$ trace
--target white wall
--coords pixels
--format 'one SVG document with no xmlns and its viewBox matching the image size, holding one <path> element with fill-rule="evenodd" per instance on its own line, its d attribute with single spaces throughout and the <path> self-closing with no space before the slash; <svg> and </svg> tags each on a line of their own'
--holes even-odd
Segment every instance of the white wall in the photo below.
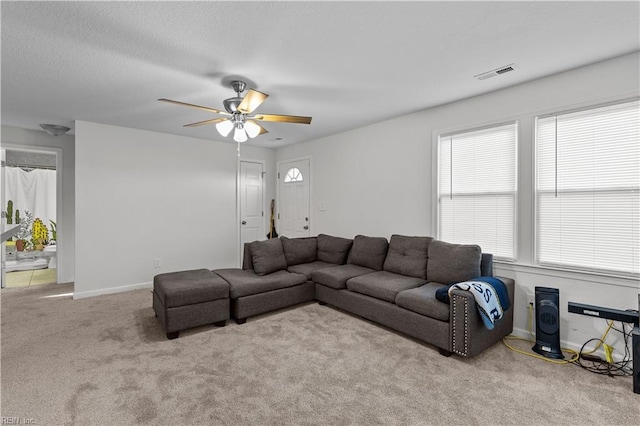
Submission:
<svg viewBox="0 0 640 426">
<path fill-rule="evenodd" d="M 76 125 L 76 276 L 74 297 L 78 298 L 148 286 L 157 273 L 199 268 L 235 267 L 239 265 L 238 224 L 236 206 L 237 148 L 234 144 L 79 121 Z M 242 158 L 265 161 L 267 173 L 274 171 L 274 151 L 266 149 L 242 146 Z M 273 185 L 269 184 L 265 192 L 267 197 L 273 194 Z M 155 258 L 161 259 L 161 268 L 154 268 Z"/>
<path fill-rule="evenodd" d="M 535 286 L 559 287 L 561 300 L 561 337 L 564 344 L 575 347 L 593 337 L 599 337 L 606 326 L 605 321 L 567 313 L 566 302 L 572 301 L 624 309 L 637 307 L 638 281 L 634 280 L 553 271 L 532 266 L 533 262 L 533 119 L 536 114 L 554 112 L 640 95 L 639 55 L 636 53 L 513 87 L 404 116 L 359 129 L 305 143 L 277 149 L 277 161 L 306 156 L 311 156 L 313 165 L 311 234 L 326 233 L 348 237 L 361 234 L 389 237 L 393 233 L 412 235 L 436 235 L 435 214 L 435 152 L 434 145 L 438 134 L 519 119 L 519 146 L 518 265 L 496 264 L 497 274 L 517 279 L 515 325 L 518 334 L 525 334 L 527 324 L 526 293 L 533 293 Z M 616 347 L 619 352 L 623 348 L 618 338 Z"/>
<path fill-rule="evenodd" d="M 75 165 L 74 136 L 69 134 L 55 137 L 41 131 L 2 126 L 2 148 L 37 149 L 53 150 L 61 154 L 61 163 L 58 192 L 57 221 L 57 231 L 58 235 L 57 246 L 57 279 L 59 283 L 73 282 L 75 278 L 75 190 Z"/>
</svg>

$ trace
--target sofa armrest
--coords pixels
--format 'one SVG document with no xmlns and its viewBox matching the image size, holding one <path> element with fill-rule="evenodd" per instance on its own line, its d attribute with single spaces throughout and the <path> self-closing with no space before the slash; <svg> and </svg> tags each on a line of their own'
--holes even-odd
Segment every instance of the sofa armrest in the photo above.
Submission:
<svg viewBox="0 0 640 426">
<path fill-rule="evenodd" d="M 515 284 L 514 280 L 509 278 L 497 277 L 504 282 L 508 290 L 511 307 L 505 313 L 504 317 L 497 322 L 493 330 L 488 330 L 484 325 L 476 306 L 475 299 L 471 292 L 455 289 L 451 290 L 450 320 L 451 352 L 468 357 L 478 354 L 511 333 L 513 328 L 514 292 Z"/>
</svg>

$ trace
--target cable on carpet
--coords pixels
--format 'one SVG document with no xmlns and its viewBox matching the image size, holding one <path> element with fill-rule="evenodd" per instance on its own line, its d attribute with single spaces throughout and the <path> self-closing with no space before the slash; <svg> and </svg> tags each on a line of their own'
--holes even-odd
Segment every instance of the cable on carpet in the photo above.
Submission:
<svg viewBox="0 0 640 426">
<path fill-rule="evenodd" d="M 536 344 L 534 335 L 533 337 L 532 328 L 533 305 L 529 303 L 529 311 L 527 328 L 531 339 L 527 338 L 510 335 L 503 338 L 504 345 L 509 349 L 515 352 L 555 364 L 567 364 L 576 362 L 579 358 L 578 352 L 567 348 L 561 348 L 563 352 L 565 352 L 572 355 L 569 359 L 561 360 L 550 359 L 536 353 L 524 351 L 513 346 L 508 342 L 511 340 L 524 341 Z"/>
<path fill-rule="evenodd" d="M 590 372 L 597 374 L 607 375 L 611 377 L 620 376 L 629 376 L 633 375 L 632 358 L 629 348 L 629 340 L 631 337 L 631 329 L 627 332 L 625 327 L 625 323 L 622 323 L 622 330 L 615 327 L 613 321 L 607 319 L 608 327 L 606 332 L 601 339 L 593 338 L 584 343 L 579 353 L 580 357 L 576 362 L 580 367 Z M 611 357 L 612 348 L 608 347 L 604 341 L 606 337 L 606 333 L 612 329 L 622 334 L 624 342 L 625 350 L 624 356 L 622 360 L 614 363 Z M 602 345 L 605 346 L 606 361 L 597 356 L 589 355 Z M 593 341 L 597 341 L 595 348 L 590 351 L 584 351 L 584 348 Z M 583 361 L 592 363 L 584 365 Z"/>
<path fill-rule="evenodd" d="M 631 365 L 632 359 L 628 344 L 631 337 L 631 330 L 627 331 L 625 327 L 625 323 L 622 323 L 622 331 L 614 326 L 614 321 L 607 320 L 608 327 L 600 338 L 593 338 L 584 343 L 579 351 L 566 348 L 561 348 L 562 351 L 572 355 L 568 360 L 558 360 L 550 359 L 536 353 L 524 351 L 514 347 L 509 342 L 509 340 L 525 341 L 534 344 L 536 343 L 532 330 L 533 306 L 534 305 L 530 304 L 527 325 L 528 332 L 531 339 L 510 335 L 503 338 L 503 342 L 507 348 L 515 352 L 555 364 L 575 364 L 588 371 L 593 373 L 614 376 L 625 376 L 632 375 L 633 371 Z M 605 343 L 606 338 L 611 330 L 619 332 L 623 335 L 625 346 L 625 353 L 622 361 L 617 362 L 613 362 L 611 355 L 613 349 Z M 602 346 L 605 347 L 606 360 L 592 354 Z M 585 350 L 586 346 L 594 341 L 598 343 L 590 350 Z M 591 362 L 591 365 L 585 365 L 582 361 Z"/>
</svg>

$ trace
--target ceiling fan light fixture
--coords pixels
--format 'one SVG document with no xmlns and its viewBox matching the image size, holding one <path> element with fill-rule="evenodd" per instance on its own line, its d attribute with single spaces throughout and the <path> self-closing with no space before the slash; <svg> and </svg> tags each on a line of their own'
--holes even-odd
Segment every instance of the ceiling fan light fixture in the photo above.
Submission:
<svg viewBox="0 0 640 426">
<path fill-rule="evenodd" d="M 234 127 L 234 123 L 230 120 L 225 120 L 216 124 L 216 128 L 220 134 L 224 137 L 227 137 L 231 131 Z"/>
<path fill-rule="evenodd" d="M 261 130 L 260 126 L 256 123 L 250 120 L 247 120 L 244 125 L 244 128 L 248 136 L 248 137 L 253 138 L 257 137 L 260 134 Z"/>
<path fill-rule="evenodd" d="M 248 139 L 247 134 L 244 128 L 241 123 L 236 123 L 236 126 L 234 134 L 234 140 L 239 143 L 246 142 Z"/>
<path fill-rule="evenodd" d="M 50 124 L 40 124 L 40 126 L 44 131 L 50 135 L 55 136 L 63 135 L 69 131 L 70 131 L 70 128 L 65 126 Z"/>
<path fill-rule="evenodd" d="M 184 125 L 183 127 L 196 127 L 207 124 L 216 124 L 216 129 L 222 137 L 227 137 L 235 129 L 233 138 L 236 142 L 241 143 L 269 132 L 257 122 L 259 121 L 289 123 L 311 124 L 311 117 L 296 116 L 276 114 L 260 114 L 254 115 L 254 111 L 267 99 L 269 95 L 250 88 L 245 96 L 241 96 L 246 87 L 246 82 L 235 80 L 230 83 L 237 96 L 223 100 L 225 111 L 199 105 L 159 97 L 158 101 L 189 107 L 227 116 L 228 117 L 214 118 Z"/>
</svg>

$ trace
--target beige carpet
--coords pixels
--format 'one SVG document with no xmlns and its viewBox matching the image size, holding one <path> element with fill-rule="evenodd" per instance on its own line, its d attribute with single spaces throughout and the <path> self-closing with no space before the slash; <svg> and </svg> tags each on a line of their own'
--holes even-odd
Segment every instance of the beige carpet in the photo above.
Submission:
<svg viewBox="0 0 640 426">
<path fill-rule="evenodd" d="M 1 290 L 2 416 L 33 419 L 37 425 L 202 424 L 222 425 L 341 424 L 562 424 L 637 425 L 640 421 L 640 395 L 632 393 L 630 378 L 611 378 L 594 375 L 572 365 L 558 366 L 515 354 L 499 343 L 476 358 L 442 357 L 437 350 L 342 312 L 313 303 L 256 318 L 240 326 L 233 323 L 223 328 L 205 327 L 190 331 L 171 341 L 165 339 L 151 308 L 151 291 L 145 290 L 73 301 L 69 296 L 47 297 L 70 292 L 70 285 L 47 285 L 35 287 Z"/>
</svg>

